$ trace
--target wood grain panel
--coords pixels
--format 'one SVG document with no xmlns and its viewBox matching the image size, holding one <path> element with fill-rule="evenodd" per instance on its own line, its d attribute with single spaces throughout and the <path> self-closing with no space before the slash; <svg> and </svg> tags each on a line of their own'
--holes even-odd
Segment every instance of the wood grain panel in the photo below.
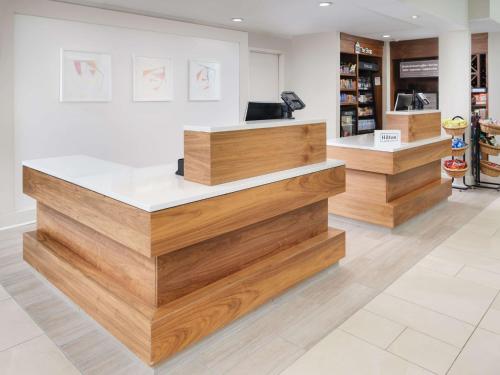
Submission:
<svg viewBox="0 0 500 375">
<path fill-rule="evenodd" d="M 366 200 L 358 196 L 356 200 L 351 197 L 347 197 L 342 194 L 329 199 L 329 212 L 338 215 L 383 226 L 393 228 L 421 213 L 445 199 L 451 195 L 451 184 L 450 180 L 445 179 L 432 182 L 397 199 L 386 203 L 380 203 Z"/>
<path fill-rule="evenodd" d="M 442 141 L 433 143 L 415 148 L 399 151 L 395 153 L 395 157 L 394 174 L 400 173 L 405 171 L 411 169 L 424 165 L 451 155 L 451 139 L 445 139 Z"/>
<path fill-rule="evenodd" d="M 371 56 L 383 57 L 383 51 L 384 43 L 383 41 L 352 35 L 344 33 L 340 33 L 340 53 L 348 53 L 355 54 L 355 43 L 359 41 L 362 46 L 372 49 L 373 53 L 372 55 L 366 55 Z"/>
<path fill-rule="evenodd" d="M 36 232 L 29 232 L 24 234 L 23 240 L 24 244 L 23 259 L 45 276 L 49 281 L 70 298 L 92 317 L 147 363 L 151 362 L 151 322 L 153 310 L 146 310 L 141 313 L 131 306 L 141 306 L 140 302 L 134 305 L 124 301 L 104 286 L 94 281 L 93 277 L 88 277 L 88 271 L 92 272 L 92 268 L 78 256 L 71 256 L 71 252 L 58 243 L 49 239 L 38 239 Z"/>
<path fill-rule="evenodd" d="M 208 185 L 214 185 L 246 178 L 321 162 L 326 160 L 326 123 L 312 125 L 290 126 L 197 134 L 200 132 L 185 131 L 185 179 Z"/>
<path fill-rule="evenodd" d="M 425 113 L 427 114 L 409 115 L 404 115 L 386 114 L 386 120 L 385 129 L 397 130 L 401 130 L 401 140 L 406 143 L 441 136 L 441 113 Z"/>
<path fill-rule="evenodd" d="M 433 182 L 441 180 L 441 160 L 437 160 L 430 163 L 416 168 L 405 171 L 405 172 L 393 175 L 387 175 L 387 202 L 392 201 Z"/>
<path fill-rule="evenodd" d="M 488 33 L 477 33 L 471 35 L 471 54 L 487 54 L 488 52 Z"/>
<path fill-rule="evenodd" d="M 393 207 L 394 217 L 394 224 L 398 225 L 423 212 L 442 201 L 448 198 L 452 194 L 451 179 L 441 179 L 425 186 L 395 200 L 389 203 Z"/>
<path fill-rule="evenodd" d="M 120 284 L 126 291 L 152 306 L 157 305 L 156 290 L 156 264 L 155 259 L 145 257 L 113 240 L 40 203 L 37 204 L 37 228 L 39 234 L 43 234 L 60 243 L 96 268 L 96 272 L 100 272 L 110 278 L 109 282 Z"/>
<path fill-rule="evenodd" d="M 152 256 L 159 256 L 244 227 L 322 200 L 345 191 L 345 172 L 344 167 L 338 167 L 257 187 L 156 212 L 152 213 Z"/>
<path fill-rule="evenodd" d="M 159 257 L 158 262 L 158 301 L 160 305 L 187 294 L 240 270 L 263 257 L 268 256 L 327 231 L 328 203 L 326 198 L 322 201 L 279 216 L 226 234 Z"/>
<path fill-rule="evenodd" d="M 439 42 L 438 38 L 428 38 L 424 39 L 420 39 L 401 41 L 396 41 L 390 42 L 390 52 L 392 60 L 396 60 L 435 57 L 439 56 Z"/>
<path fill-rule="evenodd" d="M 345 236 L 344 232 L 331 229 L 330 230 L 289 249 L 280 252 L 204 288 L 164 306 L 158 310 L 152 329 L 153 355 L 153 363 L 169 356 L 185 348 L 223 326 L 261 305 L 273 297 L 306 278 L 335 263 L 344 256 Z"/>
<path fill-rule="evenodd" d="M 346 163 L 346 168 L 372 172 L 390 174 L 394 173 L 394 153 L 352 148 L 328 146 L 327 152 L 328 158 L 341 160 Z"/>
<path fill-rule="evenodd" d="M 346 169 L 346 192 L 340 195 L 352 199 L 357 199 L 357 197 L 361 197 L 365 200 L 375 202 L 383 203 L 387 202 L 387 175 L 383 174 L 363 171 L 350 169 Z"/>
<path fill-rule="evenodd" d="M 23 166 L 23 192 L 43 204 L 79 222 L 108 237 L 146 256 L 150 256 L 150 213 L 128 205 L 89 190 Z"/>
</svg>

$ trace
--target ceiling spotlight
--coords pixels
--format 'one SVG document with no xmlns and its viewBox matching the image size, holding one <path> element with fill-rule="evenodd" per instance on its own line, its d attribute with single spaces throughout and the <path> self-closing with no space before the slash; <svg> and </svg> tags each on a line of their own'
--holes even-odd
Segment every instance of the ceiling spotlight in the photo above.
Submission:
<svg viewBox="0 0 500 375">
<path fill-rule="evenodd" d="M 381 36 L 384 38 L 389 38 L 392 36 L 388 34 L 385 34 Z"/>
<path fill-rule="evenodd" d="M 319 5 L 321 7 L 328 7 L 332 5 L 332 2 L 320 2 Z"/>
<path fill-rule="evenodd" d="M 238 17 L 236 18 L 235 18 L 230 19 L 234 22 L 243 22 L 243 18 L 238 18 Z"/>
<path fill-rule="evenodd" d="M 417 19 L 420 17 L 417 15 L 412 15 L 411 18 L 413 19 Z"/>
</svg>

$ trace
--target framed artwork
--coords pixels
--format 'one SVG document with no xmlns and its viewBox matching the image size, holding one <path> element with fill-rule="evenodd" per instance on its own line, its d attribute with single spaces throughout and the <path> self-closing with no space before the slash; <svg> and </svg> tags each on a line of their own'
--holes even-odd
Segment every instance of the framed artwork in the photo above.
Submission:
<svg viewBox="0 0 500 375">
<path fill-rule="evenodd" d="M 133 101 L 169 101 L 173 100 L 173 65 L 171 59 L 152 58 L 133 56 Z"/>
<path fill-rule="evenodd" d="M 61 49 L 60 88 L 60 102 L 109 102 L 112 98 L 111 57 L 109 54 L 68 50 Z"/>
<path fill-rule="evenodd" d="M 221 99 L 220 90 L 220 63 L 214 61 L 196 60 L 190 60 L 189 65 L 189 100 L 196 101 L 216 101 Z"/>
</svg>

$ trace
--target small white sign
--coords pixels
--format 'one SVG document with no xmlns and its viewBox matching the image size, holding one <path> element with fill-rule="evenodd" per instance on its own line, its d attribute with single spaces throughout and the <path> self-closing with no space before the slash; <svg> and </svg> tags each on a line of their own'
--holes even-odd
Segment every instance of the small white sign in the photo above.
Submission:
<svg viewBox="0 0 500 375">
<path fill-rule="evenodd" d="M 374 146 L 377 148 L 391 148 L 389 149 L 401 147 L 401 130 L 375 130 L 375 134 L 374 136 L 375 141 Z"/>
</svg>

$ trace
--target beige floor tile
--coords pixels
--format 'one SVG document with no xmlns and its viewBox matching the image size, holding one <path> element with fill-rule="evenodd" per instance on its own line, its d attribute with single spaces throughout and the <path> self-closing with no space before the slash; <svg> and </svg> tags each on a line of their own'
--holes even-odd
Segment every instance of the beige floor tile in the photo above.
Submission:
<svg viewBox="0 0 500 375">
<path fill-rule="evenodd" d="M 0 285 L 0 301 L 10 298 L 10 296 L 4 288 Z"/>
<path fill-rule="evenodd" d="M 388 350 L 393 353 L 398 355 L 435 373 L 440 374 L 445 374 L 459 353 L 460 349 L 431 337 L 408 328 L 392 343 Z"/>
<path fill-rule="evenodd" d="M 490 220 L 482 218 L 481 213 L 478 219 L 474 220 L 474 219 L 462 227 L 462 231 L 463 230 L 470 233 L 475 233 L 479 235 L 492 236 L 500 229 L 500 222 Z"/>
<path fill-rule="evenodd" d="M 307 374 L 322 375 L 360 375 L 365 374 L 404 375 L 430 374 L 430 372 L 408 362 L 399 357 L 355 337 L 341 330 L 335 330 L 312 348 L 282 373 L 281 375 L 303 375 Z"/>
<path fill-rule="evenodd" d="M 491 272 L 500 273 L 500 259 L 493 258 L 479 255 L 474 251 L 460 250 L 442 245 L 436 248 L 430 255 L 436 258 L 442 259 L 447 261 L 475 267 L 476 268 L 483 269 Z"/>
<path fill-rule="evenodd" d="M 466 280 L 472 281 L 482 285 L 500 290 L 500 274 L 491 272 L 484 270 L 478 269 L 473 267 L 465 266 L 456 276 L 461 279 Z"/>
<path fill-rule="evenodd" d="M 463 266 L 463 264 L 453 262 L 429 255 L 428 255 L 418 263 L 419 266 L 424 267 L 443 274 L 451 276 L 455 276 L 460 270 Z"/>
<path fill-rule="evenodd" d="M 7 299 L 0 302 L 0 351 L 6 349 L 43 334 L 43 333 L 32 320 L 16 303 L 13 299 Z"/>
<path fill-rule="evenodd" d="M 500 335 L 478 328 L 475 332 L 465 347 L 460 354 L 449 372 L 449 375 L 498 375 L 500 367 Z"/>
<path fill-rule="evenodd" d="M 363 309 L 356 313 L 339 327 L 341 329 L 351 334 L 368 342 L 384 349 L 388 347 L 406 327 Z"/>
<path fill-rule="evenodd" d="M 460 320 L 441 314 L 387 294 L 381 293 L 363 308 L 386 318 L 423 333 L 460 348 L 464 345 L 474 330 L 474 326 Z"/>
<path fill-rule="evenodd" d="M 493 309 L 488 310 L 480 324 L 479 327 L 493 332 L 500 335 L 500 310 L 495 309 L 491 308 Z"/>
<path fill-rule="evenodd" d="M 471 235 L 470 232 L 459 230 L 441 244 L 450 247 L 473 252 L 480 255 L 500 259 L 500 244 L 499 239 L 492 236 Z"/>
<path fill-rule="evenodd" d="M 386 291 L 387 293 L 449 316 L 459 319 L 474 325 L 477 325 L 484 314 L 497 294 L 497 290 L 469 281 L 441 274 L 423 267 L 415 266 L 389 287 Z"/>
<path fill-rule="evenodd" d="M 286 341 L 279 337 L 275 337 L 260 347 L 245 358 L 242 358 L 237 365 L 223 374 L 232 375 L 248 375 L 263 374 L 270 375 L 279 374 L 300 357 L 304 354 L 304 350 Z M 213 371 L 214 374 L 222 374 L 219 372 Z"/>
<path fill-rule="evenodd" d="M 500 295 L 499 293 L 492 304 L 491 308 L 495 309 L 500 310 Z"/>
<path fill-rule="evenodd" d="M 0 373 L 4 375 L 70 375 L 79 373 L 71 363 L 66 359 L 62 353 L 50 340 L 47 336 L 43 335 L 11 348 L 0 353 Z"/>
</svg>

